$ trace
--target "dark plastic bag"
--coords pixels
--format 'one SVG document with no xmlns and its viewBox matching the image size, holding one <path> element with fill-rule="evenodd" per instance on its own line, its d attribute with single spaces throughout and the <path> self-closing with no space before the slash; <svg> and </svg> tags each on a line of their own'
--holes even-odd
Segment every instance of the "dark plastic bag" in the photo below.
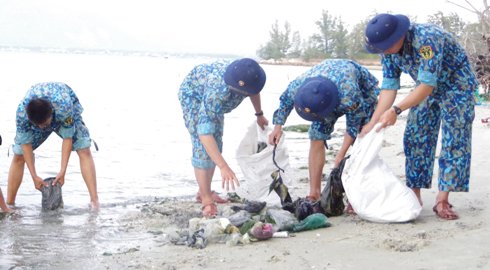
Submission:
<svg viewBox="0 0 490 270">
<path fill-rule="evenodd" d="M 55 210 L 61 207 L 62 208 L 63 207 L 63 203 L 61 186 L 58 182 L 57 184 L 53 186 L 52 183 L 55 179 L 54 177 L 50 177 L 43 180 L 49 184 L 46 186 L 42 186 L 41 190 L 42 194 L 42 209 L 45 210 Z"/>
<path fill-rule="evenodd" d="M 343 201 L 345 191 L 344 190 L 341 178 L 345 162 L 350 156 L 346 156 L 341 162 L 338 167 L 333 169 L 328 177 L 327 177 L 325 186 L 321 193 L 320 202 L 322 208 L 324 212 L 327 216 L 338 216 L 343 214 L 345 206 L 344 199 Z"/>
</svg>

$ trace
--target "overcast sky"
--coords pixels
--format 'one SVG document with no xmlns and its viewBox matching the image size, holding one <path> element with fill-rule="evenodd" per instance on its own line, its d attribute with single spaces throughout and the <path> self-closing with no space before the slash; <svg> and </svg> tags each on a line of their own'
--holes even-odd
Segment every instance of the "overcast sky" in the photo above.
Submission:
<svg viewBox="0 0 490 270">
<path fill-rule="evenodd" d="M 157 0 L 137 0 L 133 1 L 117 0 L 0 0 L 0 46 L 26 46 L 145 50 L 171 52 L 188 52 L 221 53 L 253 56 L 260 45 L 267 43 L 272 25 L 277 19 L 281 26 L 288 20 L 293 31 L 299 31 L 303 40 L 319 30 L 315 27 L 315 21 L 321 18 L 322 10 L 327 10 L 332 16 L 339 16 L 350 27 L 374 13 L 387 12 L 416 16 L 419 22 L 424 22 L 428 16 L 440 10 L 447 14 L 456 11 L 464 20 L 476 22 L 476 15 L 443 0 L 298 0 L 248 0 L 244 1 L 222 0 L 179 0 L 175 1 Z M 482 0 L 471 0 L 477 8 L 481 7 Z M 464 0 L 452 0 L 464 5 Z"/>
</svg>

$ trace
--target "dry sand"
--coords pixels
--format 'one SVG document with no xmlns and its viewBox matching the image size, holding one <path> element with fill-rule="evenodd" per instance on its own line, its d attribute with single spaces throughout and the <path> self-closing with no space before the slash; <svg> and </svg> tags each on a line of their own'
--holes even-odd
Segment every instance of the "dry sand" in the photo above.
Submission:
<svg viewBox="0 0 490 270">
<path fill-rule="evenodd" d="M 437 189 L 437 183 L 433 182 L 433 189 L 421 191 L 424 204 L 421 214 L 415 221 L 402 224 L 381 224 L 365 221 L 356 216 L 345 215 L 328 219 L 332 227 L 310 231 L 297 233 L 294 237 L 284 238 L 275 238 L 246 245 L 237 246 L 215 243 L 201 249 L 172 245 L 168 240 L 168 232 L 186 226 L 189 218 L 193 216 L 199 216 L 200 205 L 189 199 L 155 202 L 142 207 L 141 211 L 127 214 L 127 230 L 146 230 L 153 239 L 153 244 L 135 247 L 112 254 L 106 254 L 86 263 L 97 269 L 298 269 L 490 269 L 490 217 L 489 213 L 490 195 L 490 186 L 488 182 L 490 163 L 490 124 L 481 124 L 481 118 L 490 117 L 490 106 L 486 105 L 476 107 L 476 116 L 473 127 L 473 148 L 470 193 L 451 193 L 450 200 L 460 216 L 459 220 L 449 221 L 438 219 L 432 211 Z M 395 125 L 386 131 L 384 147 L 380 155 L 403 181 L 404 179 L 404 157 L 402 145 L 402 139 L 405 122 L 405 112 Z M 308 183 L 304 181 L 295 181 L 293 191 L 297 196 L 306 196 L 308 189 Z M 307 170 L 293 167 L 297 174 L 296 179 L 306 178 Z M 437 167 L 433 178 L 437 180 Z M 329 172 L 329 164 L 324 171 Z"/>
</svg>

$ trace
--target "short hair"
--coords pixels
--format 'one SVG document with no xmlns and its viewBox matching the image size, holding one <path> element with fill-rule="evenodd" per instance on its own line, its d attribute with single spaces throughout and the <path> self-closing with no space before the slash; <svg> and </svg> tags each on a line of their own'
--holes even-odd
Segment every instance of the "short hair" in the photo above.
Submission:
<svg viewBox="0 0 490 270">
<path fill-rule="evenodd" d="M 48 100 L 40 98 L 36 98 L 29 101 L 29 102 L 26 107 L 27 116 L 30 121 L 37 125 L 44 123 L 50 118 L 53 112 L 53 110 L 51 104 Z"/>
</svg>

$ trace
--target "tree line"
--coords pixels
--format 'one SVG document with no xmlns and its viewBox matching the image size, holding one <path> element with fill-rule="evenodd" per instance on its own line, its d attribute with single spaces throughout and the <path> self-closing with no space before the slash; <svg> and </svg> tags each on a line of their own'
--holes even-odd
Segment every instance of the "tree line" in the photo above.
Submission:
<svg viewBox="0 0 490 270">
<path fill-rule="evenodd" d="M 347 28 L 345 23 L 340 16 L 334 16 L 323 10 L 321 16 L 314 22 L 317 32 L 310 36 L 303 39 L 298 31 L 293 31 L 290 23 L 286 20 L 282 25 L 277 21 L 273 24 L 269 33 L 271 38 L 257 50 L 257 56 L 265 60 L 272 60 L 276 61 L 292 59 L 300 59 L 305 62 L 314 62 L 328 58 L 346 58 L 355 59 L 359 61 L 379 59 L 377 55 L 367 53 L 364 48 L 364 31 L 368 22 L 376 14 L 372 14 L 354 25 L 350 31 Z M 464 46 L 469 56 L 485 54 L 488 50 L 486 43 L 483 37 L 482 22 L 472 23 L 465 21 L 456 13 L 445 14 L 441 10 L 427 17 L 428 22 L 439 26 L 454 35 L 459 42 Z M 410 17 L 411 22 L 417 22 L 416 17 Z"/>
</svg>

